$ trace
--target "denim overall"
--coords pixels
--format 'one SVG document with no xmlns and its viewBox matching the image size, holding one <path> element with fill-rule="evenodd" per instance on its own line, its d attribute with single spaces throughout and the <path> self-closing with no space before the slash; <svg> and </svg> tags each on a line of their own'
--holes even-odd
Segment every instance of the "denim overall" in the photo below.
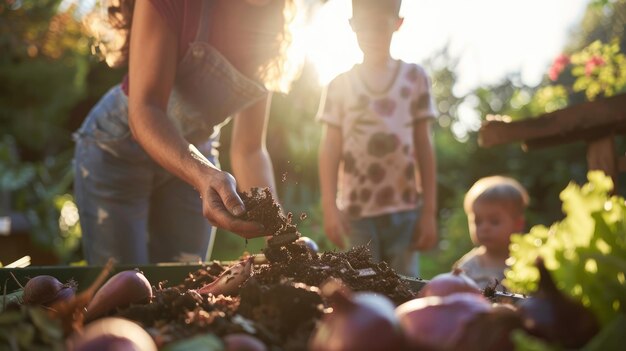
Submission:
<svg viewBox="0 0 626 351">
<path fill-rule="evenodd" d="M 76 202 L 79 210 L 83 238 L 82 244 L 85 257 L 89 264 L 103 264 L 111 257 L 122 263 L 143 264 L 151 262 L 189 262 L 208 259 L 216 232 L 203 216 L 201 200 L 197 191 L 191 186 L 164 169 L 154 161 L 132 137 L 128 124 L 128 99 L 119 85 L 109 90 L 90 112 L 81 127 L 74 135 L 76 142 L 74 165 Z M 167 106 L 167 115 L 180 133 L 212 162 L 217 163 L 217 145 L 220 126 L 227 122 L 231 115 L 266 96 L 267 92 L 264 87 L 242 75 L 214 48 L 208 44 L 212 1 L 203 1 L 201 19 L 195 39 L 178 65 L 175 83 Z"/>
</svg>

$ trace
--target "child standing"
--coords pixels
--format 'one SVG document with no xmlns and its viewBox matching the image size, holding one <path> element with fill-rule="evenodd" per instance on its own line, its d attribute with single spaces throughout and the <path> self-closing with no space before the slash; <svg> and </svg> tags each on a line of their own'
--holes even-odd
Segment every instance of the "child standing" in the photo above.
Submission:
<svg viewBox="0 0 626 351">
<path fill-rule="evenodd" d="M 386 262 L 400 274 L 417 276 L 419 271 L 417 251 L 432 248 L 437 242 L 435 213 L 436 209 L 436 181 L 435 158 L 431 141 L 430 124 L 436 115 L 431 99 L 429 77 L 420 66 L 393 59 L 390 54 L 390 44 L 393 35 L 403 23 L 403 18 L 399 17 L 400 0 L 353 0 L 351 25 L 364 56 L 363 62 L 335 78 L 327 87 L 324 104 L 318 117 L 323 122 L 323 134 L 320 147 L 319 160 L 325 233 L 331 241 L 341 248 L 369 244 L 373 259 Z"/>
<path fill-rule="evenodd" d="M 478 180 L 470 189 L 464 198 L 464 209 L 467 214 L 471 239 L 477 247 L 462 257 L 454 266 L 464 270 L 466 274 L 474 280 L 483 288 L 493 283 L 496 278 L 499 282 L 504 278 L 505 262 L 509 255 L 510 234 L 522 232 L 525 225 L 525 217 L 524 212 L 529 200 L 527 192 L 521 184 L 512 178 L 500 176 L 492 176 Z"/>
</svg>

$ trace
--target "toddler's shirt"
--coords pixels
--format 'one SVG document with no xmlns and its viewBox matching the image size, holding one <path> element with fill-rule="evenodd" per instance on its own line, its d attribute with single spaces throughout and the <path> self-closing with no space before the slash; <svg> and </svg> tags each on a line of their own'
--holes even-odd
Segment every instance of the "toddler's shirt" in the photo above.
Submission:
<svg viewBox="0 0 626 351">
<path fill-rule="evenodd" d="M 339 209 L 345 212 L 352 218 L 359 218 L 415 209 L 418 201 L 418 191 L 416 179 L 415 150 L 413 140 L 413 127 L 416 122 L 425 119 L 434 119 L 436 115 L 430 92 L 430 80 L 423 68 L 418 65 L 398 61 L 394 79 L 387 89 L 371 89 L 364 84 L 359 72 L 359 64 L 335 78 L 328 86 L 323 106 L 317 118 L 321 121 L 341 129 L 343 142 L 338 187 L 337 204 Z"/>
<path fill-rule="evenodd" d="M 507 268 L 506 263 L 499 267 L 485 267 L 480 261 L 480 255 L 484 253 L 484 247 L 479 247 L 472 250 L 466 254 L 455 264 L 455 268 L 459 268 L 463 270 L 465 274 L 474 280 L 479 285 L 481 289 L 485 289 L 488 286 L 492 285 L 496 279 L 500 282 L 505 278 L 504 271 Z"/>
</svg>

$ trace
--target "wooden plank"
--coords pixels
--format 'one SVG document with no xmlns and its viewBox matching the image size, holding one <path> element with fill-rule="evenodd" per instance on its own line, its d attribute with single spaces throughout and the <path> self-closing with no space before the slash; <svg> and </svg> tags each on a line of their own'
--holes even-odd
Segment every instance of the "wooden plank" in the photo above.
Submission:
<svg viewBox="0 0 626 351">
<path fill-rule="evenodd" d="M 617 158 L 617 166 L 618 172 L 626 172 L 626 156 L 622 156 Z"/>
<path fill-rule="evenodd" d="M 587 162 L 589 170 L 602 170 L 604 173 L 612 178 L 615 185 L 617 178 L 617 160 L 615 150 L 614 136 L 610 135 L 603 138 L 588 142 L 587 151 Z"/>
<path fill-rule="evenodd" d="M 512 122 L 498 121 L 486 121 L 479 131 L 479 146 L 488 147 L 515 142 L 534 140 L 543 140 L 551 138 L 560 138 L 564 140 L 576 140 L 588 138 L 588 131 L 605 130 L 609 131 L 617 126 L 621 127 L 626 125 L 626 93 L 608 98 L 601 99 L 591 102 L 587 102 L 571 106 L 564 109 L 535 117 Z"/>
<path fill-rule="evenodd" d="M 542 138 L 526 139 L 528 140 L 523 141 L 523 147 L 525 151 L 529 150 L 536 149 L 582 141 L 587 142 L 599 139 L 610 133 L 614 135 L 626 135 L 626 123 L 597 127 L 582 130 L 578 130 L 568 134 Z"/>
</svg>

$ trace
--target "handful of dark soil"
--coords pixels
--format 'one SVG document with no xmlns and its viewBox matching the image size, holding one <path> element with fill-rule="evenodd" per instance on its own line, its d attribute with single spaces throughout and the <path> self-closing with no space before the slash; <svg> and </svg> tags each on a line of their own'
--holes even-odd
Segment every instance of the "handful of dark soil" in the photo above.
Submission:
<svg viewBox="0 0 626 351">
<path fill-rule="evenodd" d="M 295 241 L 301 236 L 297 230 L 296 225 L 292 223 L 293 214 L 289 212 L 287 216 L 283 215 L 279 206 L 273 197 L 269 188 L 252 188 L 249 192 L 245 192 L 240 194 L 246 208 L 245 219 L 261 223 L 272 236 L 268 241 L 268 246 L 279 247 Z"/>
</svg>

